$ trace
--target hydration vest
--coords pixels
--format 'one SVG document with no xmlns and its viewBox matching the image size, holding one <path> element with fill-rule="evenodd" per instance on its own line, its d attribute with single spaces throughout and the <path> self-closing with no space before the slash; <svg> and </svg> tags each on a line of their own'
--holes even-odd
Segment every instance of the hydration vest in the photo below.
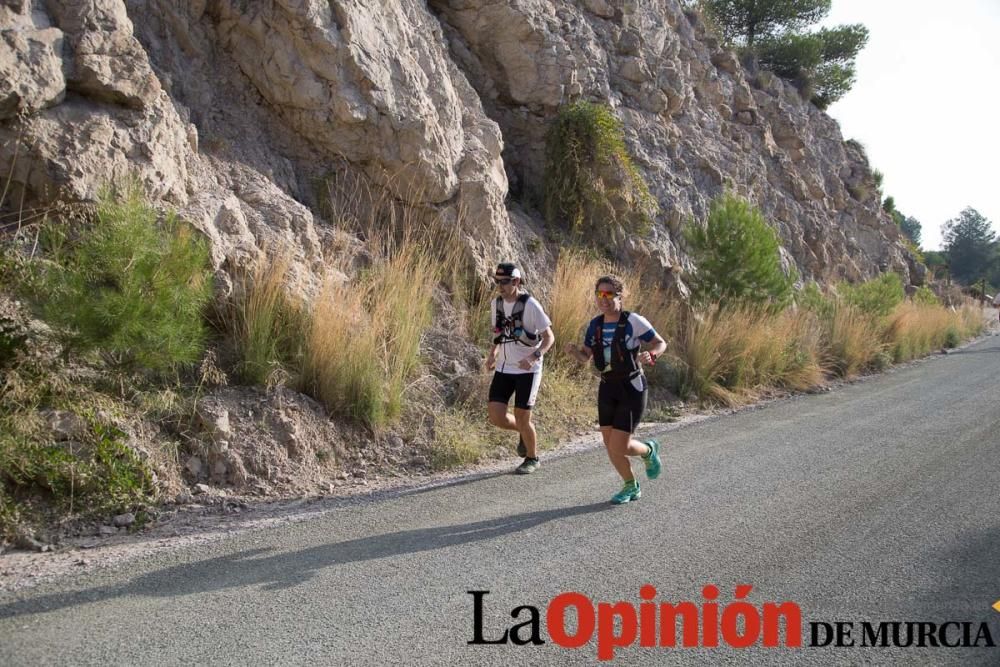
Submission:
<svg viewBox="0 0 1000 667">
<path fill-rule="evenodd" d="M 495 336 L 493 340 L 494 344 L 502 344 L 512 342 L 519 343 L 531 347 L 536 346 L 540 338 L 538 335 L 531 333 L 524 329 L 523 318 L 525 305 L 530 297 L 529 293 L 521 293 L 514 304 L 510 317 L 505 315 L 503 307 L 503 298 L 498 296 L 495 303 L 496 311 L 496 325 L 494 329 Z"/>
<path fill-rule="evenodd" d="M 643 372 L 637 360 L 639 349 L 632 350 L 626 349 L 626 328 L 630 313 L 623 310 L 620 315 L 611 344 L 611 368 L 607 370 L 604 355 L 603 328 L 603 317 L 595 318 L 596 329 L 595 344 L 592 349 L 594 365 L 602 372 L 602 379 L 618 379 L 625 380 L 632 379 Z"/>
</svg>

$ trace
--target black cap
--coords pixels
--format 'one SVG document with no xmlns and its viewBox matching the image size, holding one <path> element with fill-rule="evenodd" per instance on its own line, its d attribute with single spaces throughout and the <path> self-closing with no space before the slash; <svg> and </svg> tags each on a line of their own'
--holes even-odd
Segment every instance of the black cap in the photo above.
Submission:
<svg viewBox="0 0 1000 667">
<path fill-rule="evenodd" d="M 498 264 L 495 275 L 498 277 L 517 278 L 519 279 L 523 277 L 520 271 L 514 263 L 508 263 L 504 262 L 499 264 Z"/>
</svg>

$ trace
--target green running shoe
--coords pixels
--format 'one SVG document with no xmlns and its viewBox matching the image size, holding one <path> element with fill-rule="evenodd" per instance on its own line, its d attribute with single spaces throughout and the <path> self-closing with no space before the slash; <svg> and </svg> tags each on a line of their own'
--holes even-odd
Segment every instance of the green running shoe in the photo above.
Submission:
<svg viewBox="0 0 1000 667">
<path fill-rule="evenodd" d="M 662 465 L 658 452 L 660 447 L 659 443 L 655 440 L 648 440 L 643 444 L 647 444 L 650 448 L 650 452 L 646 455 L 641 457 L 644 463 L 646 475 L 648 479 L 656 479 L 659 475 L 661 471 Z"/>
<path fill-rule="evenodd" d="M 522 457 L 527 457 L 527 451 L 526 446 L 522 438 L 519 435 L 519 440 L 516 451 L 517 454 Z"/>
<path fill-rule="evenodd" d="M 641 491 L 638 483 L 635 479 L 624 484 L 622 490 L 617 493 L 612 497 L 610 502 L 613 504 L 622 504 L 639 500 L 641 496 Z"/>
</svg>

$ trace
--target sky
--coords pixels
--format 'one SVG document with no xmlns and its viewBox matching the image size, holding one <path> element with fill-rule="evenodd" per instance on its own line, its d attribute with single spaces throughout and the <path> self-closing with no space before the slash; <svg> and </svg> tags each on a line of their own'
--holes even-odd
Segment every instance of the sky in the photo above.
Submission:
<svg viewBox="0 0 1000 667">
<path fill-rule="evenodd" d="M 870 31 L 869 41 L 856 60 L 856 82 L 849 92 L 826 111 L 839 122 L 845 139 L 856 139 L 864 145 L 872 167 L 884 173 L 883 194 L 894 197 L 897 210 L 920 221 L 924 250 L 941 249 L 941 226 L 970 205 L 990 221 L 1000 236 L 1000 0 L 832 0 L 832 10 L 821 26 L 861 23 Z"/>
</svg>

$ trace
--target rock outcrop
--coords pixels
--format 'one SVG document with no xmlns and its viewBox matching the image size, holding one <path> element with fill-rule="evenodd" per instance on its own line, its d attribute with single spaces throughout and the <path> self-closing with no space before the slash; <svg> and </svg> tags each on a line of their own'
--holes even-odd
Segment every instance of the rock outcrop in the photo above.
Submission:
<svg viewBox="0 0 1000 667">
<path fill-rule="evenodd" d="M 275 244 L 292 250 L 297 280 L 308 291 L 336 258 L 343 234 L 324 206 L 329 182 L 345 173 L 380 186 L 403 206 L 459 224 L 472 260 L 484 270 L 499 257 L 519 257 L 536 275 L 551 272 L 551 263 L 534 251 L 542 223 L 535 209 L 543 180 L 545 132 L 561 105 L 580 98 L 609 104 L 623 123 L 629 148 L 661 207 L 649 238 L 608 240 L 620 258 L 651 260 L 665 268 L 688 265 L 680 240 L 681 227 L 702 219 L 712 198 L 728 188 L 755 201 L 778 229 L 788 258 L 806 278 L 859 280 L 892 269 L 917 283 L 922 277 L 881 205 L 864 151 L 844 141 L 836 122 L 802 99 L 793 87 L 725 50 L 676 0 L 383 0 L 273 0 L 268 2 L 131 0 L 2 0 L 0 15 L 0 177 L 9 182 L 6 211 L 43 210 L 54 202 L 91 202 L 108 179 L 138 178 L 154 201 L 176 210 L 210 237 L 220 277 Z"/>
</svg>

